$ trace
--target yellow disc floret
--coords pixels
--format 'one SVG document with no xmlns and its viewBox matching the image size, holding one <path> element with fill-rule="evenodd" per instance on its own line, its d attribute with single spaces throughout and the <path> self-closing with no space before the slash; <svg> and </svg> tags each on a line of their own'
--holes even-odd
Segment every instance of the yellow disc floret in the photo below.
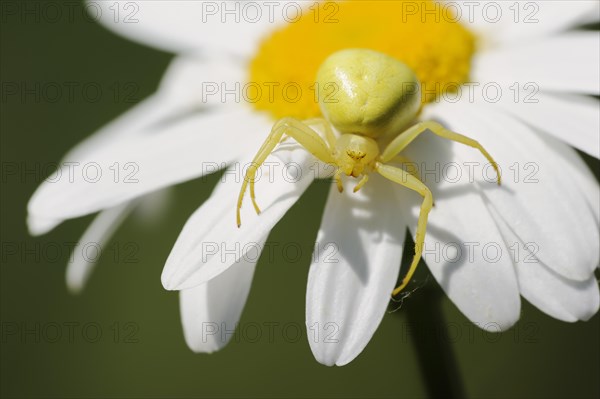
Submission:
<svg viewBox="0 0 600 399">
<path fill-rule="evenodd" d="M 324 2 L 318 7 L 314 6 L 304 11 L 300 19 L 283 27 L 264 40 L 250 66 L 249 82 L 265 88 L 265 93 L 253 102 L 257 109 L 268 111 L 275 118 L 290 116 L 302 119 L 320 116 L 319 96 L 334 94 L 336 87 L 321 88 L 315 83 L 318 68 L 328 56 L 339 50 L 353 48 L 366 48 L 387 54 L 401 61 L 414 71 L 421 85 L 421 103 L 434 100 L 441 93 L 452 90 L 468 79 L 471 58 L 475 49 L 475 37 L 459 23 L 451 11 L 430 0 L 416 2 L 391 0 L 377 1 L 354 0 L 342 2 Z"/>
</svg>

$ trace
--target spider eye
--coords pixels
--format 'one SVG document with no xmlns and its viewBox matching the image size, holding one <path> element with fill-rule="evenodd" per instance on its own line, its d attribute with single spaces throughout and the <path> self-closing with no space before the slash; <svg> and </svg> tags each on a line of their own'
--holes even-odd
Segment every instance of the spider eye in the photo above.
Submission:
<svg viewBox="0 0 600 399">
<path fill-rule="evenodd" d="M 346 153 L 349 157 L 357 161 L 363 159 L 366 155 L 366 153 L 360 151 L 348 150 L 347 149 Z"/>
<path fill-rule="evenodd" d="M 386 132 L 394 132 L 408 125 L 416 115 L 421 104 L 419 80 L 408 66 L 385 54 L 365 49 L 349 49 L 333 53 L 322 64 L 317 74 L 320 105 L 323 114 L 340 132 L 359 134 L 375 138 Z"/>
</svg>

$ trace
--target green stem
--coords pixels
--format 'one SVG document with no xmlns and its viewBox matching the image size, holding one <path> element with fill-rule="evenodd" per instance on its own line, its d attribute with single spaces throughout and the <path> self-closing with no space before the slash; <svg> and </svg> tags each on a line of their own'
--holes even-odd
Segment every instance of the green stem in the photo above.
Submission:
<svg viewBox="0 0 600 399">
<path fill-rule="evenodd" d="M 428 285 L 416 291 L 405 303 L 403 307 L 406 311 L 412 339 L 416 350 L 424 383 L 430 398 L 440 398 L 449 399 L 458 398 L 462 399 L 466 397 L 462 379 L 453 349 L 445 320 L 441 308 L 442 293 L 439 288 Z"/>
</svg>

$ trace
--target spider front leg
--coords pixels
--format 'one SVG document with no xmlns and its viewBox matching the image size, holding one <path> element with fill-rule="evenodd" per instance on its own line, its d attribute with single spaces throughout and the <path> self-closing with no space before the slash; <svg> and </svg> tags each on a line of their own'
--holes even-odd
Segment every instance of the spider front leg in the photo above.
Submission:
<svg viewBox="0 0 600 399">
<path fill-rule="evenodd" d="M 424 121 L 413 126 L 395 138 L 385 149 L 380 158 L 382 162 L 386 163 L 392 160 L 398 154 L 402 151 L 415 139 L 422 133 L 428 130 L 441 137 L 478 149 L 486 158 L 491 164 L 497 174 L 497 184 L 501 185 L 501 175 L 497 163 L 493 158 L 481 144 L 475 140 L 470 138 L 446 129 L 439 123 L 431 121 Z"/>
<path fill-rule="evenodd" d="M 365 185 L 369 178 L 368 179 L 368 174 L 364 174 L 358 184 L 354 187 L 353 192 L 357 192 Z"/>
<path fill-rule="evenodd" d="M 405 170 L 378 162 L 375 166 L 375 170 L 384 177 L 392 181 L 417 192 L 423 197 L 423 199 L 417 225 L 417 229 L 415 239 L 415 255 L 407 273 L 400 284 L 392 293 L 394 296 L 401 292 L 406 286 L 412 277 L 416 269 L 421 258 L 425 238 L 428 215 L 433 205 L 433 197 L 431 192 L 427 186 L 416 177 Z"/>
<path fill-rule="evenodd" d="M 314 118 L 308 119 L 303 121 L 305 125 L 317 125 L 322 127 L 324 132 L 327 143 L 330 149 L 334 149 L 337 140 L 330 123 L 326 119 L 322 118 Z"/>
<path fill-rule="evenodd" d="M 337 188 L 339 193 L 342 193 L 344 191 L 343 184 L 341 178 L 343 171 L 342 169 L 339 169 L 335 172 L 334 177 L 334 181 L 336 182 Z"/>
<path fill-rule="evenodd" d="M 392 158 L 391 162 L 396 162 L 400 164 L 403 168 L 405 170 L 409 173 L 418 178 L 419 178 L 419 169 L 416 163 L 409 158 L 405 156 L 399 154 Z"/>
<path fill-rule="evenodd" d="M 332 155 L 332 148 L 329 148 L 323 139 L 316 132 L 303 122 L 292 118 L 284 118 L 275 123 L 269 135 L 260 148 L 246 172 L 242 185 L 237 204 L 236 219 L 239 228 L 241 225 L 241 220 L 240 211 L 248 184 L 250 184 L 250 194 L 256 212 L 260 214 L 260 209 L 256 202 L 254 189 L 256 174 L 259 168 L 268 156 L 282 139 L 285 134 L 293 138 L 313 155 L 320 160 L 326 163 L 334 163 L 334 159 Z"/>
</svg>

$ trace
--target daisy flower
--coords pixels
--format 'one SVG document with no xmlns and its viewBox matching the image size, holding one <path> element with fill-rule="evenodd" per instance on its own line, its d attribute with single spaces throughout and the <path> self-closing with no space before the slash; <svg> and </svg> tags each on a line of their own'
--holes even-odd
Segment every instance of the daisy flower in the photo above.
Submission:
<svg viewBox="0 0 600 399">
<path fill-rule="evenodd" d="M 151 1 L 138 3 L 129 21 L 114 19 L 112 3 L 90 2 L 102 24 L 120 35 L 178 55 L 168 69 L 157 93 L 79 145 L 65 157 L 65 162 L 96 163 L 102 170 L 116 163 L 130 166 L 135 173 L 135 184 L 105 178 L 92 183 L 80 176 L 43 184 L 30 200 L 28 222 L 31 233 L 42 234 L 67 219 L 99 212 L 82 241 L 106 239 L 135 201 L 160 189 L 227 167 L 223 180 L 186 223 L 166 263 L 161 280 L 167 290 L 180 290 L 181 313 L 186 342 L 195 352 L 212 352 L 225 346 L 231 334 L 206 333 L 209 324 L 231 331 L 238 322 L 250 288 L 256 263 L 272 228 L 315 179 L 329 176 L 306 150 L 289 141 L 269 157 L 255 190 L 264 212 L 257 216 L 249 205 L 242 209 L 242 227 L 235 224 L 236 202 L 241 183 L 242 166 L 248 164 L 279 117 L 307 119 L 321 116 L 314 86 L 316 70 L 326 57 L 340 49 L 365 48 L 385 53 L 405 63 L 414 71 L 425 94 L 419 120 L 435 120 L 480 142 L 494 157 L 503 171 L 503 187 L 496 187 L 482 156 L 472 149 L 425 133 L 404 152 L 433 194 L 435 206 L 431 212 L 422 256 L 430 271 L 451 300 L 470 321 L 489 331 L 507 330 L 519 319 L 521 296 L 552 317 L 569 322 L 588 319 L 599 310 L 599 289 L 594 273 L 599 263 L 600 190 L 597 182 L 573 147 L 596 158 L 600 157 L 598 100 L 587 96 L 600 94 L 600 38 L 598 32 L 572 30 L 575 26 L 600 20 L 598 1 L 508 3 L 504 2 L 455 2 L 364 1 L 311 3 L 267 2 Z M 326 365 L 345 365 L 361 353 L 382 320 L 398 277 L 406 233 L 414 236 L 421 199 L 415 193 L 374 175 L 360 192 L 339 192 L 333 184 L 326 204 L 309 274 L 306 301 L 306 318 L 310 347 L 317 360 Z M 82 288 L 92 266 L 80 259 L 69 265 L 69 286 Z"/>
</svg>

